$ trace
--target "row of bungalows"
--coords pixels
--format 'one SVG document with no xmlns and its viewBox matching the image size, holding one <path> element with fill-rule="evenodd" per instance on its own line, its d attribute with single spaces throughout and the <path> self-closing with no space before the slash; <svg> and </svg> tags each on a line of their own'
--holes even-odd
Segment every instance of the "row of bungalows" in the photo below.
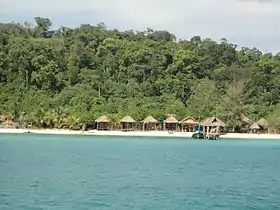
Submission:
<svg viewBox="0 0 280 210">
<path fill-rule="evenodd" d="M 249 130 L 250 128 L 251 133 L 268 133 L 268 128 L 269 126 L 267 121 L 263 118 L 262 118 L 256 122 L 254 122 L 250 125 Z"/>
<path fill-rule="evenodd" d="M 138 130 L 149 131 L 154 131 L 159 130 L 170 131 L 193 132 L 198 124 L 203 125 L 204 132 L 210 132 L 214 128 L 218 128 L 222 130 L 226 125 L 225 123 L 216 117 L 208 118 L 201 122 L 201 123 L 195 119 L 189 116 L 185 118 L 180 121 L 176 119 L 175 115 L 168 115 L 166 119 L 161 123 L 156 119 L 150 115 L 140 122 L 136 122 L 132 117 L 128 116 L 123 117 L 119 122 L 116 128 L 121 130 L 128 131 Z M 105 115 L 104 115 L 95 120 L 96 128 L 98 130 L 110 130 L 114 129 L 111 124 L 109 118 Z"/>
<path fill-rule="evenodd" d="M 105 115 L 102 116 L 95 120 L 95 128 L 98 130 L 110 130 L 114 129 L 125 130 L 142 130 L 146 131 L 161 130 L 173 131 L 190 132 L 194 131 L 198 124 L 201 124 L 205 133 L 209 133 L 214 129 L 218 128 L 218 132 L 222 132 L 227 125 L 221 120 L 216 117 L 211 117 L 204 120 L 200 122 L 193 118 L 189 116 L 179 121 L 176 119 L 175 115 L 169 114 L 165 120 L 161 123 L 151 115 L 147 117 L 141 122 L 136 122 L 132 117 L 128 116 L 123 117 L 119 122 L 117 122 L 118 126 L 113 126 L 109 118 Z M 241 121 L 246 124 L 245 128 L 245 132 L 258 133 L 268 133 L 268 122 L 263 118 L 255 122 L 250 120 L 249 118 L 244 115 L 241 115 L 240 118 Z M 16 125 L 14 121 L 8 119 L 7 115 L 3 114 L 0 117 L 0 128 L 16 128 Z M 235 132 L 234 130 L 230 132 Z"/>
</svg>

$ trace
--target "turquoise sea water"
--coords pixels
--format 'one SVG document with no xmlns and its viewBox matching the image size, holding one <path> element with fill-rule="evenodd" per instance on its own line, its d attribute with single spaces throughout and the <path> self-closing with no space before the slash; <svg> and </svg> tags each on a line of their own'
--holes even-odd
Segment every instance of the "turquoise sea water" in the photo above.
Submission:
<svg viewBox="0 0 280 210">
<path fill-rule="evenodd" d="M 109 210 L 214 210 L 222 209 L 229 210 L 271 210 L 280 209 L 280 141 L 271 141 L 267 140 L 259 141 L 237 140 L 215 141 L 164 139 L 105 137 L 59 136 L 29 135 L 0 135 L 0 210 L 22 210 L 51 209 L 80 210 L 84 209 Z"/>
</svg>

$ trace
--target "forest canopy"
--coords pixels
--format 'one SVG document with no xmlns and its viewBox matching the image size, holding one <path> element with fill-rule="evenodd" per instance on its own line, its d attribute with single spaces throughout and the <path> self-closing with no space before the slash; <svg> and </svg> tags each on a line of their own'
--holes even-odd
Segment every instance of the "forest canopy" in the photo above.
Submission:
<svg viewBox="0 0 280 210">
<path fill-rule="evenodd" d="M 159 120 L 163 120 L 169 113 L 176 114 L 180 120 L 188 115 L 202 121 L 206 117 L 216 116 L 220 118 L 233 128 L 238 128 L 242 123 L 242 116 L 246 116 L 253 122 L 263 117 L 267 119 L 271 129 L 280 130 L 280 54 L 264 53 L 255 48 L 251 49 L 244 47 L 237 50 L 237 45 L 230 43 L 225 39 L 217 42 L 208 38 L 204 39 L 197 35 L 188 40 L 176 40 L 175 35 L 167 31 L 155 31 L 151 29 L 142 32 L 110 30 L 102 23 L 93 26 L 88 24 L 75 28 L 62 27 L 55 31 L 51 30 L 52 22 L 47 18 L 35 17 L 35 26 L 31 24 L 5 23 L 0 24 L 0 80 L 1 86 L 0 111 L 19 124 L 30 124 L 40 127 L 61 127 L 74 128 L 79 127 L 83 124 L 89 124 L 102 114 L 110 115 L 112 119 L 118 119 L 125 115 L 130 115 L 136 120 L 142 120 L 150 114 Z"/>
</svg>

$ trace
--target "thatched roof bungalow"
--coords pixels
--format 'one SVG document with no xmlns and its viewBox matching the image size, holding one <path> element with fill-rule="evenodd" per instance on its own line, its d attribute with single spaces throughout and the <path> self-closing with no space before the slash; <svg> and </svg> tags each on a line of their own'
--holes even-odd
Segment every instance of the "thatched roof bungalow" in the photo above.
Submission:
<svg viewBox="0 0 280 210">
<path fill-rule="evenodd" d="M 199 124 L 199 122 L 193 118 L 189 116 L 180 121 L 181 126 L 181 130 L 183 131 L 192 132 L 194 130 L 195 126 Z"/>
<path fill-rule="evenodd" d="M 156 130 L 157 128 L 158 121 L 152 116 L 151 115 L 147 117 L 142 121 L 143 123 L 143 130 Z"/>
<path fill-rule="evenodd" d="M 259 129 L 261 133 L 268 133 L 268 122 L 263 118 L 261 118 L 261 119 L 256 122 L 256 124 L 261 128 Z"/>
<path fill-rule="evenodd" d="M 177 130 L 178 128 L 179 121 L 176 119 L 174 115 L 170 115 L 163 121 L 164 129 L 164 130 L 168 130 L 173 131 Z"/>
<path fill-rule="evenodd" d="M 134 130 L 135 123 L 136 121 L 131 117 L 127 115 L 128 116 L 123 117 L 120 121 L 120 125 L 122 129 L 122 130 L 126 131 L 130 130 Z"/>
<path fill-rule="evenodd" d="M 110 122 L 109 118 L 105 115 L 101 116 L 95 120 L 97 126 L 97 130 L 109 130 L 110 128 Z"/>
<path fill-rule="evenodd" d="M 249 128 L 251 131 L 253 133 L 259 130 L 260 128 L 260 127 L 255 121 Z"/>
<path fill-rule="evenodd" d="M 204 132 L 210 132 L 210 130 L 214 129 L 218 132 L 220 132 L 220 128 L 222 128 L 226 127 L 226 124 L 221 120 L 216 117 L 213 116 L 213 117 L 208 118 L 203 121 L 202 124 L 204 127 Z"/>
</svg>

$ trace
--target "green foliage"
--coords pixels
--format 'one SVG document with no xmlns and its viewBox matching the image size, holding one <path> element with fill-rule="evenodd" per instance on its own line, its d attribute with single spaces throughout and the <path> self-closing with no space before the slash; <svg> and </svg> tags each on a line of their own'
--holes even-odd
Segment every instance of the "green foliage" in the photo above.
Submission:
<svg viewBox="0 0 280 210">
<path fill-rule="evenodd" d="M 218 99 L 219 99 L 217 95 L 215 83 L 212 81 L 208 79 L 201 79 L 197 86 L 194 89 L 194 94 L 189 98 L 187 106 L 189 111 L 189 115 L 197 118 L 200 120 L 202 120 L 206 118 L 211 116 L 216 115 L 216 106 L 218 103 Z"/>
<path fill-rule="evenodd" d="M 230 43 L 224 38 L 220 43 L 196 36 L 188 40 L 181 40 L 177 42 L 174 35 L 166 31 L 153 31 L 152 29 L 142 32 L 107 30 L 103 23 L 96 26 L 84 25 L 73 29 L 62 27 L 56 31 L 50 31 L 51 21 L 47 18 L 36 17 L 34 27 L 30 24 L 0 24 L 0 111 L 21 124 L 38 127 L 79 129 L 91 124 L 99 115 L 108 114 L 112 120 L 112 126 L 115 126 L 122 116 L 129 114 L 136 120 L 140 121 L 150 114 L 162 121 L 168 114 L 176 114 L 180 119 L 189 115 L 200 120 L 215 115 L 228 123 L 233 130 L 243 125 L 240 116 L 246 115 L 253 121 L 259 118 L 267 116 L 273 130 L 279 130 L 279 121 L 278 117 L 280 97 L 280 62 L 279 55 L 265 54 L 256 49 L 242 48 L 237 51 L 237 46 Z"/>
<path fill-rule="evenodd" d="M 280 133 L 280 104 L 277 104 L 273 109 L 271 113 L 269 113 L 269 115 L 267 117 L 270 131 L 273 132 L 275 132 Z"/>
</svg>

